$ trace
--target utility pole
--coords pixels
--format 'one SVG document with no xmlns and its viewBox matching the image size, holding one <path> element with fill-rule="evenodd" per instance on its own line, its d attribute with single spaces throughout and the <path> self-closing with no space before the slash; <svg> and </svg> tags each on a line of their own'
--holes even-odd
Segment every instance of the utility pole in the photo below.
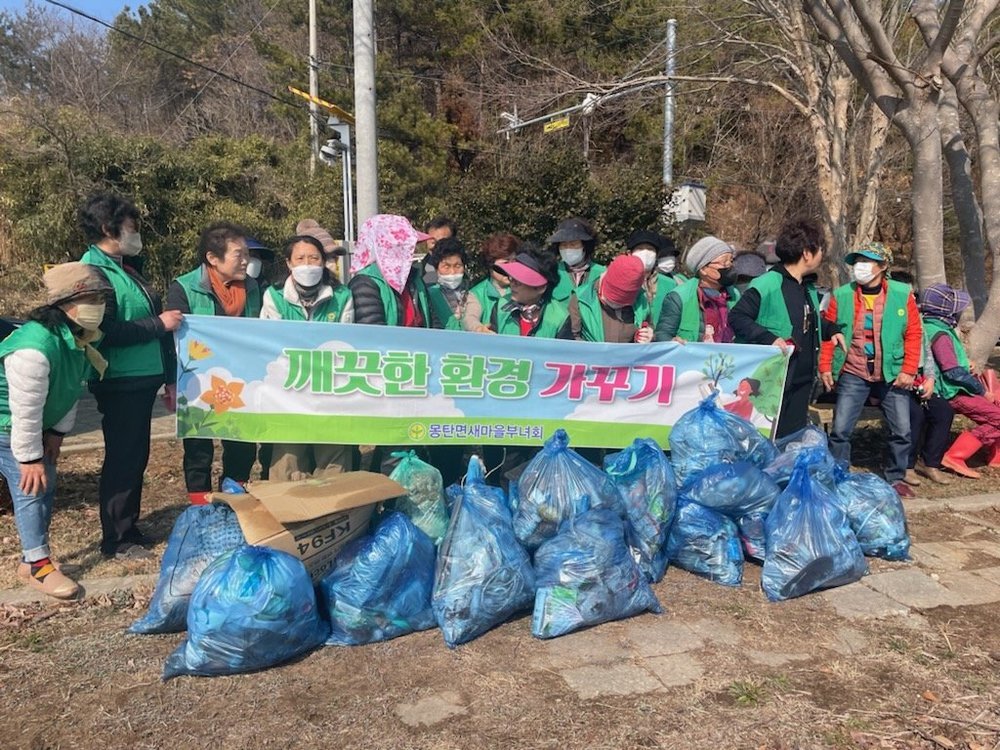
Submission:
<svg viewBox="0 0 1000 750">
<path fill-rule="evenodd" d="M 663 183 L 668 189 L 673 183 L 672 170 L 674 115 L 674 87 L 673 78 L 675 74 L 676 54 L 676 19 L 669 19 L 667 23 L 666 46 L 666 61 L 665 74 L 668 80 L 665 86 L 663 161 Z"/>
<path fill-rule="evenodd" d="M 361 225 L 367 218 L 378 213 L 377 136 L 375 81 L 375 53 L 373 0 L 353 0 L 354 46 L 354 82 L 356 127 L 355 132 L 355 143 L 357 159 L 356 181 L 357 185 L 357 226 Z"/>
<path fill-rule="evenodd" d="M 310 118 L 311 155 L 310 160 L 310 177 L 315 174 L 317 158 L 319 153 L 319 110 L 316 101 L 318 97 L 318 45 L 316 0 L 309 0 L 309 92 L 311 99 L 309 104 Z"/>
</svg>

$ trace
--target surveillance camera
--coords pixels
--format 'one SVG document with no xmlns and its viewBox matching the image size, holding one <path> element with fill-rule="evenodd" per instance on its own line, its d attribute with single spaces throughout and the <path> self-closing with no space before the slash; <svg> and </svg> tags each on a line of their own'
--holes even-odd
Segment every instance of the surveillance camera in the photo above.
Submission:
<svg viewBox="0 0 1000 750">
<path fill-rule="evenodd" d="M 338 139 L 329 139 L 320 149 L 320 158 L 327 163 L 331 163 L 338 160 L 343 150 L 343 146 Z"/>
</svg>

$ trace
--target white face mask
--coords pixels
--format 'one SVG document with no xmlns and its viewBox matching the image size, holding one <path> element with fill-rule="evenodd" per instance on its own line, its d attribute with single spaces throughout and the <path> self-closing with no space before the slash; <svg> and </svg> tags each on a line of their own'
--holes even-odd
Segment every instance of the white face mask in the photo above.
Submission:
<svg viewBox="0 0 1000 750">
<path fill-rule="evenodd" d="M 248 277 L 256 279 L 260 275 L 262 268 L 262 261 L 260 258 L 252 257 L 248 260 L 246 272 Z"/>
<path fill-rule="evenodd" d="M 103 320 L 107 304 L 103 303 L 81 303 L 76 305 L 74 313 L 71 316 L 67 311 L 67 315 L 75 322 L 84 329 L 88 331 L 96 331 Z"/>
<path fill-rule="evenodd" d="M 309 288 L 315 286 L 321 281 L 324 269 L 324 266 L 308 265 L 301 265 L 291 268 L 291 274 L 296 283 L 303 287 Z"/>
<path fill-rule="evenodd" d="M 461 273 L 457 274 L 452 274 L 438 275 L 437 279 L 439 284 L 443 287 L 452 290 L 459 288 L 464 278 L 464 274 Z"/>
<path fill-rule="evenodd" d="M 143 248 L 141 236 L 138 232 L 133 232 L 122 230 L 119 239 L 121 254 L 124 256 L 136 256 L 140 254 Z"/>
<path fill-rule="evenodd" d="M 873 280 L 876 276 L 875 265 L 873 262 L 857 262 L 852 266 L 852 271 L 855 281 L 862 285 L 867 284 Z"/>
<path fill-rule="evenodd" d="M 644 249 L 633 251 L 632 255 L 639 258 L 643 263 L 644 268 L 647 273 L 652 270 L 656 261 L 656 253 L 654 250 Z"/>
<path fill-rule="evenodd" d="M 676 257 L 672 256 L 667 256 L 660 260 L 657 265 L 658 270 L 663 273 L 672 273 L 676 267 Z"/>
<path fill-rule="evenodd" d="M 570 248 L 560 249 L 560 255 L 564 263 L 568 266 L 575 266 L 580 264 L 584 259 L 584 252 L 581 246 L 580 248 Z"/>
</svg>

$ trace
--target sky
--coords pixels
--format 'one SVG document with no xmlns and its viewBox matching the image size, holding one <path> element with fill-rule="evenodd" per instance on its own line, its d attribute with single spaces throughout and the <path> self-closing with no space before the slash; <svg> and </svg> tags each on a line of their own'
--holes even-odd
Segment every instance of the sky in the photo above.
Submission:
<svg viewBox="0 0 1000 750">
<path fill-rule="evenodd" d="M 110 23 L 126 5 L 134 9 L 145 3 L 141 0 L 133 0 L 126 2 L 119 0 L 59 0 L 65 4 L 71 6 Z M 29 0 L 0 0 L 0 11 L 17 12 L 23 10 L 28 4 Z M 63 9 L 40 0 L 34 0 L 34 4 L 60 14 L 74 18 L 86 24 L 86 20 L 74 15 Z"/>
</svg>

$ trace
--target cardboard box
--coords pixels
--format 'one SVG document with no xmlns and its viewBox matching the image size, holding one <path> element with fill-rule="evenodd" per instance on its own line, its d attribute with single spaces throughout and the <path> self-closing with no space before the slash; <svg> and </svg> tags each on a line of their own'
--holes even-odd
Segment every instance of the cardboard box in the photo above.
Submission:
<svg viewBox="0 0 1000 750">
<path fill-rule="evenodd" d="M 330 568 L 337 553 L 346 543 L 366 532 L 376 503 L 408 494 L 403 486 L 381 474 L 359 471 L 293 482 L 257 482 L 249 485 L 247 494 L 213 493 L 211 499 L 227 503 L 235 512 L 247 542 L 252 545 L 266 546 L 287 552 L 301 559 L 314 581 L 319 581 Z"/>
</svg>

